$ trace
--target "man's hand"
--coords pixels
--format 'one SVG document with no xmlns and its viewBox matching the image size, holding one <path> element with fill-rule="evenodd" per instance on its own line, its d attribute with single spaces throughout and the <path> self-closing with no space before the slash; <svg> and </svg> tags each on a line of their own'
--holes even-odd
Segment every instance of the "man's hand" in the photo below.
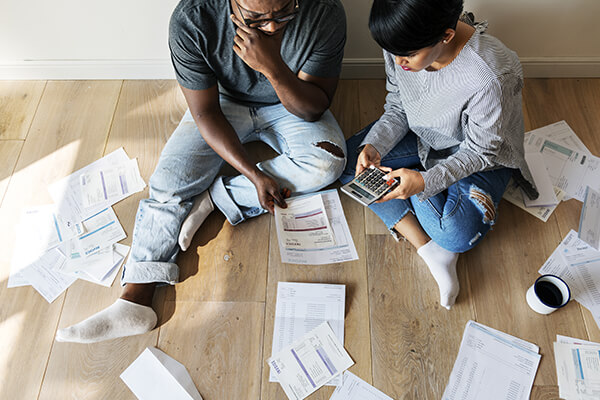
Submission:
<svg viewBox="0 0 600 400">
<path fill-rule="evenodd" d="M 379 203 L 384 202 L 394 198 L 401 199 L 406 199 L 413 195 L 414 195 L 423 191 L 425 187 L 424 180 L 420 172 L 410 169 L 402 168 L 392 171 L 391 168 L 385 167 L 379 167 L 387 173 L 386 177 L 399 179 L 400 181 L 399 185 L 376 202 Z"/>
<path fill-rule="evenodd" d="M 283 34 L 279 32 L 273 35 L 268 35 L 257 29 L 248 27 L 233 14 L 230 17 L 237 27 L 233 48 L 234 52 L 250 67 L 266 76 L 272 74 L 280 68 L 284 63 L 281 57 L 280 52 Z"/>
<path fill-rule="evenodd" d="M 373 145 L 366 144 L 363 149 L 359 155 L 356 166 L 355 176 L 357 176 L 365 170 L 371 166 L 380 167 L 381 158 L 379 153 Z"/>
<path fill-rule="evenodd" d="M 282 208 L 286 208 L 287 205 L 284 199 L 290 197 L 291 191 L 287 188 L 279 189 L 279 186 L 276 181 L 261 171 L 253 181 L 256 188 L 260 203 L 262 207 L 272 214 L 274 214 L 274 204 Z"/>
</svg>

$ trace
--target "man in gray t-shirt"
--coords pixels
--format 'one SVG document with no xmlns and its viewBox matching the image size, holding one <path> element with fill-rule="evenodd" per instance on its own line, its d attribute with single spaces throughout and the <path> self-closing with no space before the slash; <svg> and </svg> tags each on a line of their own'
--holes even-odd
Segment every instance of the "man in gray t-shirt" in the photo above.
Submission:
<svg viewBox="0 0 600 400">
<path fill-rule="evenodd" d="M 164 148 L 157 167 L 149 182 L 150 198 L 140 202 L 133 235 L 131 254 L 122 276 L 123 294 L 113 305 L 76 325 L 57 331 L 57 340 L 88 343 L 144 333 L 154 328 L 157 318 L 151 305 L 156 283 L 176 284 L 180 270 L 175 262 L 179 249 L 187 250 L 193 236 L 209 213 L 217 207 L 233 225 L 266 212 L 273 212 L 275 204 L 286 208 L 285 198 L 292 194 L 315 191 L 335 181 L 341 174 L 345 165 L 346 146 L 343 134 L 328 108 L 337 86 L 345 41 L 345 16 L 340 0 L 182 0 L 171 16 L 169 44 L 175 72 L 189 108 Z M 268 143 L 280 156 L 256 164 L 243 148 L 243 143 L 259 140 Z M 241 174 L 233 177 L 216 176 L 225 161 L 237 169 Z"/>
</svg>

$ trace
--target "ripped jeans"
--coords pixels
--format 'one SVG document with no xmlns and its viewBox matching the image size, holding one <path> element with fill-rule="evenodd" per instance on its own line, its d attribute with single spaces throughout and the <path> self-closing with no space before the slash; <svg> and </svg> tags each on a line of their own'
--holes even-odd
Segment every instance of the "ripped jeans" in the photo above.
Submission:
<svg viewBox="0 0 600 400">
<path fill-rule="evenodd" d="M 205 142 L 188 110 L 164 147 L 157 166 L 149 182 L 149 198 L 141 201 L 137 212 L 130 256 L 122 275 L 122 284 L 155 282 L 173 284 L 178 281 L 179 269 L 175 261 L 179 250 L 178 239 L 181 225 L 193 206 L 193 197 L 208 190 L 214 204 L 233 225 L 267 212 L 261 207 L 254 184 L 243 175 L 228 177 L 217 175 L 224 163 L 223 159 Z M 287 187 L 295 194 L 313 192 L 336 181 L 345 167 L 346 144 L 343 133 L 330 111 L 326 111 L 319 121 L 307 122 L 293 115 L 280 104 L 261 107 L 250 107 L 238 104 L 221 97 L 220 101 L 221 109 L 242 143 L 261 141 L 273 148 L 280 156 L 257 164 L 258 168 L 278 182 L 281 188 Z"/>
<path fill-rule="evenodd" d="M 408 212 L 412 212 L 428 235 L 440 246 L 450 251 L 460 253 L 471 249 L 484 237 L 496 220 L 496 209 L 514 171 L 507 167 L 493 170 L 475 173 L 458 181 L 442 192 L 423 201 L 414 196 L 406 200 L 396 199 L 369 206 L 382 220 L 393 235 L 399 237 L 393 228 Z M 396 169 L 403 168 L 422 169 L 422 165 L 418 156 L 416 135 L 410 131 L 381 161 L 381 165 Z M 349 182 L 354 176 L 359 147 L 371 126 L 368 126 L 347 141 L 348 153 L 348 164 L 340 180 L 343 184 Z"/>
</svg>

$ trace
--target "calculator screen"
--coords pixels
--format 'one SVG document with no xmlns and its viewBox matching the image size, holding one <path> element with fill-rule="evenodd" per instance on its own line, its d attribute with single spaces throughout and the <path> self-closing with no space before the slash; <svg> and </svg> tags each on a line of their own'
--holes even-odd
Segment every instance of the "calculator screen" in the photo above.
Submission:
<svg viewBox="0 0 600 400">
<path fill-rule="evenodd" d="M 349 185 L 349 187 L 368 199 L 374 198 L 373 197 L 373 196 L 364 190 L 353 183 Z"/>
</svg>

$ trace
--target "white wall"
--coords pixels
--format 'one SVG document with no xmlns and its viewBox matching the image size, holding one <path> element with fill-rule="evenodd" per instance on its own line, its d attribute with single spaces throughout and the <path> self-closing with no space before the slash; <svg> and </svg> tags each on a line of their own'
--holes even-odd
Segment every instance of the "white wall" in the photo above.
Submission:
<svg viewBox="0 0 600 400">
<path fill-rule="evenodd" d="M 178 0 L 95 0 L 31 0 L 27 1 L 7 0 L 0 3 L 0 79 L 172 78 L 167 43 L 167 30 L 169 17 Z M 600 23 L 596 20 L 600 13 L 600 0 L 466 0 L 466 9 L 474 11 L 477 19 L 487 19 L 491 25 L 489 31 L 518 53 L 528 76 L 600 76 Z M 348 41 L 345 54 L 344 77 L 373 77 L 382 75 L 381 51 L 371 38 L 367 26 L 367 22 L 371 0 L 342 0 L 345 6 L 348 20 Z"/>
</svg>

